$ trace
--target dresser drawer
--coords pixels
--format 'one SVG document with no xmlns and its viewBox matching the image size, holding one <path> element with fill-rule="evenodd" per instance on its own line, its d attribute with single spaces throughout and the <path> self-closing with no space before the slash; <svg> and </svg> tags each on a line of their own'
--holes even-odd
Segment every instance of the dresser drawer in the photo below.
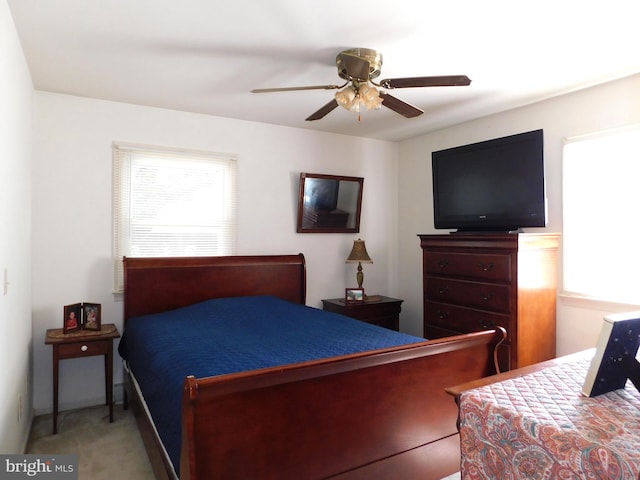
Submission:
<svg viewBox="0 0 640 480">
<path fill-rule="evenodd" d="M 481 280 L 503 281 L 507 282 L 511 282 L 511 256 L 506 254 L 484 254 L 452 252 L 428 251 L 425 256 L 425 266 L 427 274 L 474 278 Z"/>
<path fill-rule="evenodd" d="M 60 344 L 57 346 L 58 350 L 58 354 L 61 359 L 97 355 L 103 355 L 107 353 L 110 348 L 112 348 L 112 340 L 104 340 L 102 341 L 95 341 Z"/>
<path fill-rule="evenodd" d="M 484 330 L 493 329 L 498 326 L 505 328 L 507 332 L 507 340 L 510 341 L 511 337 L 511 329 L 509 323 L 510 316 L 496 313 L 472 309 L 433 302 L 427 302 L 425 309 L 425 315 L 428 323 L 442 328 L 461 333 L 469 333 Z"/>
<path fill-rule="evenodd" d="M 511 287 L 508 285 L 495 284 L 433 277 L 426 280 L 425 293 L 427 300 L 446 303 L 450 303 L 502 313 L 509 314 L 511 311 L 511 304 L 510 297 Z"/>
</svg>

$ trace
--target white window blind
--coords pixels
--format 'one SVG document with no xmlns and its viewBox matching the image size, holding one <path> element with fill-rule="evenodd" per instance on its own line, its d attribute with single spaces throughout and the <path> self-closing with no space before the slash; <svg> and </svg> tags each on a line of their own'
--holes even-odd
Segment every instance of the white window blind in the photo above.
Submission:
<svg viewBox="0 0 640 480">
<path fill-rule="evenodd" d="M 563 148 L 563 267 L 564 290 L 567 294 L 613 302 L 640 305 L 640 286 L 637 279 L 640 268 L 640 249 L 637 244 L 640 234 L 638 182 L 640 175 L 640 125 L 628 128 L 586 136 L 567 139 Z"/>
<path fill-rule="evenodd" d="M 123 292 L 123 257 L 206 256 L 232 255 L 236 253 L 236 159 L 233 155 L 165 149 L 124 144 L 113 144 L 114 169 L 113 196 L 114 292 Z"/>
</svg>

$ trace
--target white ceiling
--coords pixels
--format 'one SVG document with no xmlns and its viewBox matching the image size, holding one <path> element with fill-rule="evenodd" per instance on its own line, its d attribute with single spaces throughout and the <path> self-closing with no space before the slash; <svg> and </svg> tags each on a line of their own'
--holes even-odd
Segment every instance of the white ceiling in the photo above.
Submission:
<svg viewBox="0 0 640 480">
<path fill-rule="evenodd" d="M 7 0 L 18 31 L 36 89 L 108 100 L 389 140 L 399 140 L 585 87 L 640 72 L 640 29 L 637 25 L 640 3 L 636 0 L 542 0 L 534 1 L 498 0 L 394 0 L 344 1 L 264 0 Z M 426 111 L 419 117 L 409 120 L 386 108 L 358 115 L 340 108 L 318 121 L 306 122 L 307 117 L 333 98 L 334 90 L 320 90 L 261 94 L 249 93 L 254 88 L 341 84 L 335 65 L 336 53 L 355 46 L 379 50 L 384 55 L 381 78 L 465 74 L 473 80 L 471 86 L 396 89 L 389 93 Z"/>
</svg>

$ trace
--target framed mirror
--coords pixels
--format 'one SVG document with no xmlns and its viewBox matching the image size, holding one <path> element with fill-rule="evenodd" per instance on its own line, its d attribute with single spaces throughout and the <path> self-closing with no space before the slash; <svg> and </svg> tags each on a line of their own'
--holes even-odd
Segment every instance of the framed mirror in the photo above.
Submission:
<svg viewBox="0 0 640 480">
<path fill-rule="evenodd" d="M 359 177 L 352 177 L 305 173 L 301 173 L 300 176 L 297 233 L 359 233 L 363 184 L 364 179 Z"/>
</svg>

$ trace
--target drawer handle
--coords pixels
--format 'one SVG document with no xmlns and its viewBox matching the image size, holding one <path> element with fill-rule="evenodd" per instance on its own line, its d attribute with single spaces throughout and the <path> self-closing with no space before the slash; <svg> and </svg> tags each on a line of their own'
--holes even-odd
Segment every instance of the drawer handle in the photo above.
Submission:
<svg viewBox="0 0 640 480">
<path fill-rule="evenodd" d="M 443 295 L 447 293 L 448 292 L 448 288 L 446 287 L 440 287 L 438 290 L 438 294 L 441 295 Z"/>
<path fill-rule="evenodd" d="M 88 346 L 86 345 L 82 345 L 80 349 L 81 349 L 82 352 L 86 352 L 88 350 Z"/>
<path fill-rule="evenodd" d="M 437 314 L 438 318 L 441 320 L 447 319 L 448 317 L 448 312 L 439 310 L 438 309 Z"/>
<path fill-rule="evenodd" d="M 438 263 L 437 263 L 440 269 L 443 269 L 447 267 L 449 263 L 447 260 L 439 260 Z"/>
<path fill-rule="evenodd" d="M 493 296 L 493 292 L 489 292 L 488 294 L 482 293 L 480 293 L 480 298 L 484 301 L 488 301 L 492 300 Z"/>
<path fill-rule="evenodd" d="M 493 270 L 495 264 L 491 263 L 486 264 L 482 263 L 478 265 L 483 272 L 489 272 Z"/>
<path fill-rule="evenodd" d="M 479 321 L 481 328 L 486 329 L 491 329 L 495 328 L 495 324 L 492 320 L 480 319 Z"/>
</svg>

